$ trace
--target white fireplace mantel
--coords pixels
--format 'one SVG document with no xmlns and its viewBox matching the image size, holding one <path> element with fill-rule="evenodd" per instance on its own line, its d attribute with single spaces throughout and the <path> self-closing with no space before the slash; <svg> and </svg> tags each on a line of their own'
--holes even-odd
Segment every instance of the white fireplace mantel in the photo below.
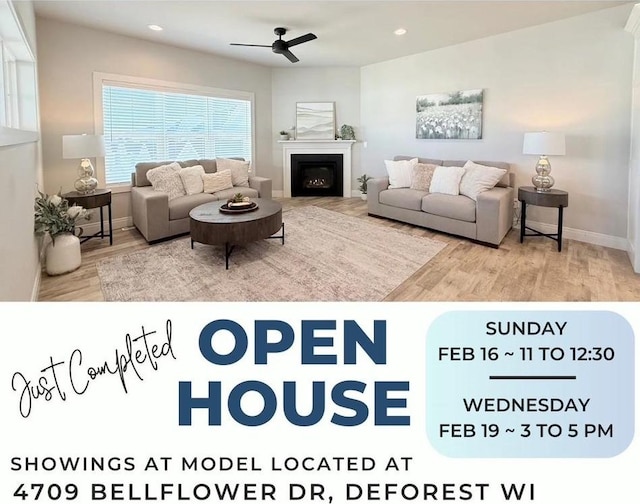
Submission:
<svg viewBox="0 0 640 504">
<path fill-rule="evenodd" d="M 291 154 L 342 154 L 343 158 L 343 197 L 351 197 L 351 150 L 354 140 L 290 140 L 277 142 L 283 146 L 283 173 L 284 197 L 291 198 Z"/>
</svg>

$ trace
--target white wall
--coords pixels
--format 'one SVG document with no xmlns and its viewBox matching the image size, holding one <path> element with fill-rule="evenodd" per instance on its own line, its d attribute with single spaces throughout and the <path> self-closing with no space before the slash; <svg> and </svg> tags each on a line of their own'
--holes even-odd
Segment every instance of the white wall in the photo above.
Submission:
<svg viewBox="0 0 640 504">
<path fill-rule="evenodd" d="M 360 69 L 353 67 L 300 68 L 283 68 L 279 67 L 272 70 L 272 142 L 274 147 L 272 160 L 274 168 L 273 186 L 276 191 L 283 191 L 282 173 L 283 169 L 282 148 L 277 142 L 280 130 L 290 130 L 295 124 L 296 118 L 295 111 L 297 102 L 335 102 L 336 118 L 336 126 L 338 130 L 342 124 L 353 125 L 357 139 L 361 139 L 360 124 Z M 357 187 L 355 180 L 359 175 L 361 145 L 357 143 L 352 147 L 352 187 Z"/>
<path fill-rule="evenodd" d="M 633 36 L 635 40 L 632 103 L 632 116 L 631 147 L 629 169 L 629 199 L 628 246 L 627 250 L 635 272 L 640 273 L 640 4 L 636 4 L 628 21 L 626 28 Z"/>
<path fill-rule="evenodd" d="M 587 232 L 613 246 L 626 244 L 633 40 L 623 29 L 632 6 L 626 5 L 565 20 L 364 67 L 361 74 L 361 130 L 369 148 L 362 150 L 362 169 L 370 174 L 384 174 L 384 160 L 398 154 L 447 159 L 468 159 L 506 161 L 512 163 L 517 176 L 516 185 L 531 185 L 536 157 L 522 155 L 522 136 L 525 131 L 556 130 L 567 133 L 567 156 L 551 158 L 556 188 L 569 191 L 569 207 L 565 213 L 565 226 Z M 415 101 L 417 95 L 477 88 L 485 89 L 483 140 L 460 141 L 416 140 L 415 135 Z M 557 211 L 532 207 L 530 219 L 555 224 Z"/>
<path fill-rule="evenodd" d="M 45 188 L 52 192 L 73 190 L 77 164 L 75 160 L 62 160 L 62 135 L 94 132 L 92 72 L 102 72 L 228 89 L 255 92 L 256 142 L 256 157 L 254 164 L 257 175 L 273 177 L 271 122 L 271 70 L 266 67 L 106 32 L 48 19 L 37 17 L 37 30 L 39 53 L 39 80 L 42 123 L 42 136 Z M 114 217 L 120 222 L 130 214 L 130 198 L 127 192 L 113 195 Z M 104 181 L 100 181 L 100 187 L 104 187 Z"/>
<path fill-rule="evenodd" d="M 8 147 L 0 147 L 0 301 L 27 301 L 36 297 L 40 271 L 39 254 L 39 242 L 34 235 L 34 198 L 36 194 L 36 185 L 42 180 L 39 143 L 29 143 Z M 36 50 L 35 43 L 36 33 L 33 6 L 30 1 L 20 1 L 13 4 L 22 22 L 25 34 L 35 56 Z"/>
</svg>

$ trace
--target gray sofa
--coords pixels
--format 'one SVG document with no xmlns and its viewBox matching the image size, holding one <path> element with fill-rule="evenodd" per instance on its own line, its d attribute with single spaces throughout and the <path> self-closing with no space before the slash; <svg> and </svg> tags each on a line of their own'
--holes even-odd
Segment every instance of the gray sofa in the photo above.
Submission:
<svg viewBox="0 0 640 504">
<path fill-rule="evenodd" d="M 452 195 L 423 192 L 407 188 L 397 189 L 388 189 L 389 183 L 388 177 L 375 178 L 368 181 L 367 190 L 368 211 L 369 215 L 383 217 L 467 238 L 485 244 L 498 247 L 513 224 L 513 208 L 515 175 L 510 172 L 510 164 L 502 162 L 476 161 L 478 163 L 508 170 L 497 186 L 478 195 L 477 202 L 463 195 Z M 419 162 L 445 166 L 463 166 L 465 161 L 440 160 L 419 158 Z M 393 160 L 409 160 L 412 156 L 396 156 Z"/>
<path fill-rule="evenodd" d="M 196 206 L 213 201 L 224 200 L 239 192 L 248 197 L 272 199 L 272 183 L 271 179 L 253 176 L 249 176 L 249 187 L 235 187 L 211 194 L 207 193 L 201 193 L 177 197 L 169 201 L 168 194 L 154 190 L 147 176 L 147 172 L 151 169 L 172 161 L 164 162 L 143 162 L 136 164 L 132 179 L 131 198 L 133 223 L 149 243 L 155 241 L 189 232 L 189 212 Z M 185 160 L 178 163 L 183 167 L 202 165 L 206 173 L 216 173 L 216 159 Z"/>
</svg>

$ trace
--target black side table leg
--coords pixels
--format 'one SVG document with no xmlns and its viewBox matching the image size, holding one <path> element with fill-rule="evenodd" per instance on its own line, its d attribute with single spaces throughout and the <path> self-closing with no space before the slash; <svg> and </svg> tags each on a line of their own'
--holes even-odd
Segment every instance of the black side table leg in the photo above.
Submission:
<svg viewBox="0 0 640 504">
<path fill-rule="evenodd" d="M 558 252 L 561 252 L 562 248 L 562 239 L 563 217 L 563 207 L 561 206 L 559 207 L 558 222 L 558 229 L 557 233 L 558 243 Z"/>
<path fill-rule="evenodd" d="M 525 234 L 526 220 L 526 205 L 527 205 L 525 201 L 521 201 L 521 212 L 520 233 L 520 243 L 523 243 Z"/>
<path fill-rule="evenodd" d="M 103 239 L 104 237 L 104 224 L 103 207 L 101 207 L 99 208 L 100 216 L 100 238 Z"/>
<path fill-rule="evenodd" d="M 111 202 L 109 202 L 108 207 L 109 228 L 109 231 L 110 247 L 113 243 L 113 238 L 112 217 L 112 209 Z"/>
</svg>

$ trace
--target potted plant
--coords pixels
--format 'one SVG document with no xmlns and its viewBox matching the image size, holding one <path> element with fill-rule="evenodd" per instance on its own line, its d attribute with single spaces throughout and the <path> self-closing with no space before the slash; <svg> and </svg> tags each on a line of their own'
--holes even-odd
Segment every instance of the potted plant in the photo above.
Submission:
<svg viewBox="0 0 640 504">
<path fill-rule="evenodd" d="M 289 140 L 289 132 L 285 130 L 282 130 L 279 132 L 280 136 L 280 140 Z"/>
<path fill-rule="evenodd" d="M 368 176 L 366 173 L 357 178 L 357 180 L 360 184 L 359 189 L 361 193 L 361 199 L 366 200 L 367 198 L 367 185 L 368 181 L 372 179 L 373 177 Z"/>
<path fill-rule="evenodd" d="M 76 222 L 81 219 L 89 220 L 89 216 L 87 210 L 80 206 L 69 206 L 67 200 L 61 197 L 60 193 L 50 196 L 39 191 L 34 204 L 35 215 L 34 230 L 36 235 L 43 236 L 48 235 L 51 239 L 45 250 L 46 271 L 50 275 L 56 275 L 69 272 L 78 268 L 81 264 L 80 245 L 79 239 L 76 235 Z"/>
</svg>

